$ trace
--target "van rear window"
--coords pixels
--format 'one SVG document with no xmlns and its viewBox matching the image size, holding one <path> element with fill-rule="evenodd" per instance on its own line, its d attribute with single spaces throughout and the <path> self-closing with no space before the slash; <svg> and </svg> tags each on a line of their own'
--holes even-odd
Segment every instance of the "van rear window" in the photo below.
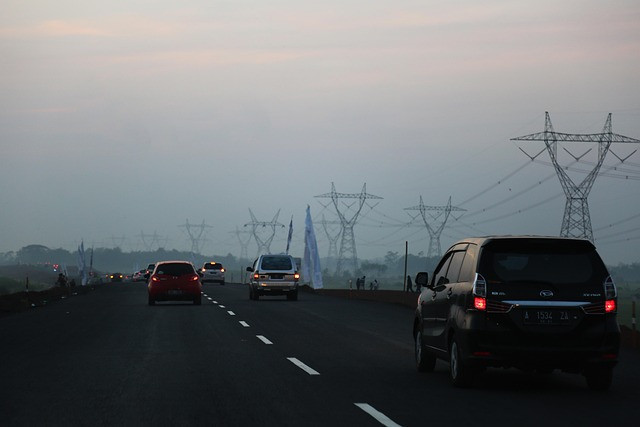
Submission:
<svg viewBox="0 0 640 427">
<path fill-rule="evenodd" d="M 607 275 L 606 268 L 593 246 L 588 242 L 565 240 L 537 239 L 506 239 L 491 242 L 484 246 L 482 250 L 480 265 L 480 270 L 485 279 L 491 282 L 513 283 L 522 282 L 528 283 L 533 282 L 563 284 L 587 284 L 595 281 L 602 282 Z"/>
</svg>

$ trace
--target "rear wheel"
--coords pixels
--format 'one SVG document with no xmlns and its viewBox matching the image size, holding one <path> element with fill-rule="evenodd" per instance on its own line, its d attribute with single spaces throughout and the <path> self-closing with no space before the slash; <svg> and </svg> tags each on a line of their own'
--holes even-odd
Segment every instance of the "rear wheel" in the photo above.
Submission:
<svg viewBox="0 0 640 427">
<path fill-rule="evenodd" d="M 287 295 L 287 300 L 293 301 L 297 301 L 298 297 L 298 292 L 297 290 L 293 292 L 289 292 Z"/>
<path fill-rule="evenodd" d="M 474 377 L 474 372 L 473 367 L 468 363 L 470 362 L 464 360 L 460 346 L 455 337 L 453 337 L 450 347 L 450 377 L 454 386 L 463 388 L 468 387 L 472 384 Z"/>
<path fill-rule="evenodd" d="M 590 368 L 584 373 L 587 383 L 588 387 L 593 390 L 604 391 L 608 390 L 611 386 L 612 382 L 613 366 L 596 366 L 591 368 Z"/>
<path fill-rule="evenodd" d="M 414 338 L 415 348 L 415 358 L 417 370 L 420 372 L 433 372 L 436 362 L 436 357 L 425 350 L 422 340 L 422 334 L 420 330 L 417 330 Z"/>
</svg>

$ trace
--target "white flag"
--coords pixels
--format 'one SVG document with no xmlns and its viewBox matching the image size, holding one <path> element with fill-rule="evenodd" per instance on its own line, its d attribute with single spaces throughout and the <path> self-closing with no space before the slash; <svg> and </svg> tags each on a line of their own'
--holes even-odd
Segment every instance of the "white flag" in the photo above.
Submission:
<svg viewBox="0 0 640 427">
<path fill-rule="evenodd" d="M 305 282 L 311 282 L 314 289 L 319 289 L 323 287 L 321 268 L 316 239 L 310 212 L 310 206 L 307 206 L 305 222 L 305 245 L 302 271 Z"/>
</svg>

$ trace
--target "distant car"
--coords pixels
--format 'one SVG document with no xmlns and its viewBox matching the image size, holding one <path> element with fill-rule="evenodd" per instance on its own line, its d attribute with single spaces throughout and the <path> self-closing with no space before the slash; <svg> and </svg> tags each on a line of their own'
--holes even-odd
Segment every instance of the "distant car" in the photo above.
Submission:
<svg viewBox="0 0 640 427">
<path fill-rule="evenodd" d="M 261 295 L 286 295 L 288 300 L 298 300 L 298 288 L 299 274 L 294 259 L 289 255 L 261 255 L 254 263 L 252 267 L 247 267 L 247 271 L 251 273 L 249 280 L 249 288 L 250 292 L 249 297 L 252 300 L 258 300 Z"/>
<path fill-rule="evenodd" d="M 416 365 L 419 371 L 433 371 L 437 357 L 450 363 L 450 377 L 454 386 L 469 386 L 476 374 L 486 367 L 513 367 L 547 374 L 555 369 L 584 375 L 588 386 L 596 390 L 606 390 L 611 386 L 613 368 L 617 364 L 620 342 L 620 331 L 617 321 L 617 292 L 615 284 L 591 241 L 578 239 L 526 236 L 495 236 L 460 240 L 448 250 L 438 264 L 429 283 L 427 272 L 418 273 L 415 281 L 424 287 L 419 297 L 413 326 Z"/>
<path fill-rule="evenodd" d="M 122 282 L 124 277 L 123 274 L 119 273 L 113 273 L 109 275 L 109 277 L 111 282 Z"/>
<path fill-rule="evenodd" d="M 215 282 L 225 285 L 225 270 L 222 264 L 215 262 L 205 262 L 201 271 L 203 275 L 201 279 L 203 283 L 208 282 Z"/>
<path fill-rule="evenodd" d="M 184 261 L 166 261 L 155 264 L 155 268 L 150 277 L 148 283 L 148 304 L 153 305 L 158 301 L 185 301 L 183 300 L 192 301 L 196 305 L 201 305 L 201 300 L 202 284 L 200 280 L 200 276 L 191 263 Z"/>
<path fill-rule="evenodd" d="M 146 280 L 144 276 L 146 272 L 146 269 L 142 269 L 144 270 L 140 270 L 133 273 L 132 277 L 132 281 L 136 282 L 140 281 L 144 281 Z"/>
<path fill-rule="evenodd" d="M 150 265 L 149 263 L 145 271 L 144 276 L 145 280 L 148 280 L 154 269 L 156 265 L 156 263 L 151 263 Z"/>
</svg>

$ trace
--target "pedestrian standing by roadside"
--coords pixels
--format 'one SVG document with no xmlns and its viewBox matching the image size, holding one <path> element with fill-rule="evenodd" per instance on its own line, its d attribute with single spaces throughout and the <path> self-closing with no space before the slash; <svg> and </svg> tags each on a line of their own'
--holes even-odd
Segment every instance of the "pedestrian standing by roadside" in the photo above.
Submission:
<svg viewBox="0 0 640 427">
<path fill-rule="evenodd" d="M 411 277 L 408 275 L 406 279 L 407 283 L 406 291 L 409 292 L 413 292 L 413 287 Z"/>
</svg>

